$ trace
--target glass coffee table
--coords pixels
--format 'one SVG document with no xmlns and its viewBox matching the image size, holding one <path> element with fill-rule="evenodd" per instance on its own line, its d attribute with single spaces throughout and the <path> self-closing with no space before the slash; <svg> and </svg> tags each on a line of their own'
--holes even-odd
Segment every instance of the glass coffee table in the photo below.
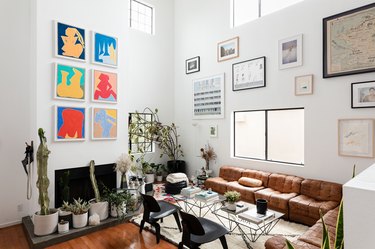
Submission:
<svg viewBox="0 0 375 249">
<path fill-rule="evenodd" d="M 236 207 L 236 211 L 229 210 L 224 206 L 215 209 L 213 213 L 222 224 L 229 229 L 232 233 L 237 227 L 245 242 L 248 246 L 250 248 L 247 241 L 255 242 L 261 235 L 266 235 L 273 229 L 280 219 L 284 214 L 273 210 L 268 209 L 266 216 L 261 216 L 256 214 L 256 206 L 253 204 L 241 202 L 242 207 Z"/>
</svg>

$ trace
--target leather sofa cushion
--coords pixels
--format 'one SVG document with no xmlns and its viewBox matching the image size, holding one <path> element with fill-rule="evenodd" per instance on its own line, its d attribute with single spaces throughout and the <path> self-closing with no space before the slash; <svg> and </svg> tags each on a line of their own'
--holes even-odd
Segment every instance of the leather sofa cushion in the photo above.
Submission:
<svg viewBox="0 0 375 249">
<path fill-rule="evenodd" d="M 215 177 L 211 178 L 208 178 L 205 182 L 204 184 L 207 189 L 210 188 L 214 191 L 220 193 L 220 194 L 224 194 L 227 190 L 227 185 L 228 181 L 220 177 Z"/>
<path fill-rule="evenodd" d="M 269 186 L 268 185 L 268 178 L 271 173 L 269 172 L 262 171 L 250 169 L 245 169 L 242 173 L 242 177 L 247 177 L 257 179 L 262 181 L 262 185 L 265 187 Z"/>
<path fill-rule="evenodd" d="M 257 187 L 250 187 L 244 186 L 240 184 L 236 181 L 232 181 L 234 182 L 228 182 L 227 187 L 227 191 L 236 191 L 240 193 L 241 195 L 241 200 L 249 202 L 254 204 L 255 203 L 255 199 L 254 192 L 264 188 L 263 186 Z"/>
<path fill-rule="evenodd" d="M 321 246 L 322 239 L 323 227 L 322 223 L 317 223 L 313 226 L 302 235 L 299 238 L 299 240 L 313 245 L 319 247 Z M 331 226 L 327 226 L 329 234 L 331 248 L 334 248 L 335 238 L 336 232 L 336 228 Z"/>
<path fill-rule="evenodd" d="M 341 184 L 323 181 L 310 179 L 305 179 L 301 184 L 301 194 L 307 196 L 312 197 L 317 200 L 324 201 L 331 201 L 340 202 L 342 197 L 342 186 Z"/>
<path fill-rule="evenodd" d="M 337 221 L 338 216 L 339 206 L 334 209 L 327 212 L 323 217 L 323 219 L 326 225 L 329 226 L 336 227 Z M 316 223 L 320 223 L 322 222 L 320 218 L 319 221 Z"/>
<path fill-rule="evenodd" d="M 286 239 L 284 237 L 280 236 L 274 236 L 266 241 L 265 244 L 265 249 L 287 249 L 286 243 Z M 293 240 L 291 242 L 295 249 L 318 249 L 322 248 L 320 246 L 318 247 L 314 245 L 298 240 Z"/>
<path fill-rule="evenodd" d="M 238 183 L 244 186 L 251 187 L 258 187 L 262 186 L 262 181 L 257 179 L 246 177 L 241 177 L 238 181 Z"/>
<path fill-rule="evenodd" d="M 227 181 L 238 181 L 238 179 L 242 176 L 242 172 L 245 170 L 242 168 L 230 166 L 222 166 L 221 168 L 220 166 L 220 171 L 219 176 Z"/>
<path fill-rule="evenodd" d="M 282 193 L 295 193 L 299 194 L 301 189 L 301 184 L 303 180 L 303 178 L 296 176 L 295 176 L 274 173 L 269 176 L 268 185 L 268 187 L 278 191 Z"/>
</svg>

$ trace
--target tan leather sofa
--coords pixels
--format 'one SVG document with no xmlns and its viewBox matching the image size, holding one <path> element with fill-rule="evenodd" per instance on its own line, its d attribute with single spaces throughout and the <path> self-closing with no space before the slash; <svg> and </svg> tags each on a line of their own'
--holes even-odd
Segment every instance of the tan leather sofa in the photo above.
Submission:
<svg viewBox="0 0 375 249">
<path fill-rule="evenodd" d="M 214 191 L 223 194 L 227 191 L 227 188 L 228 182 L 236 181 L 240 180 L 239 179 L 242 175 L 242 173 L 245 169 L 237 167 L 229 166 L 221 166 L 219 174 L 219 177 L 208 178 L 205 182 L 205 186 L 207 189 L 210 188 Z"/>
</svg>

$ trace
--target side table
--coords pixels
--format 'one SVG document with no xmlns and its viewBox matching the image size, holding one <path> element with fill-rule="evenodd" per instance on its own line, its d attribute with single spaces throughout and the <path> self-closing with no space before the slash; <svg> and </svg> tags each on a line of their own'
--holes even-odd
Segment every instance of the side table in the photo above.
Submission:
<svg viewBox="0 0 375 249">
<path fill-rule="evenodd" d="M 209 177 L 205 175 L 200 175 L 196 177 L 197 181 L 198 188 L 199 187 L 204 186 L 205 181 L 209 178 Z"/>
</svg>

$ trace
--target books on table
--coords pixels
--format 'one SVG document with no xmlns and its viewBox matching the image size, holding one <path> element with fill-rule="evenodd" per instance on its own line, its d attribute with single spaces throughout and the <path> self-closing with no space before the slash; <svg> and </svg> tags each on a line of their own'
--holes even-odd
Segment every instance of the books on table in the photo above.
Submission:
<svg viewBox="0 0 375 249">
<path fill-rule="evenodd" d="M 243 220 L 257 224 L 258 224 L 271 218 L 275 217 L 275 213 L 271 211 L 267 211 L 265 215 L 257 213 L 257 209 L 255 208 L 253 208 L 249 210 L 242 213 L 238 215 L 239 218 Z"/>
<path fill-rule="evenodd" d="M 201 190 L 199 187 L 194 187 L 194 186 L 192 187 L 188 186 L 190 187 L 183 188 L 181 191 L 181 195 L 189 198 L 193 197 L 194 195 L 202 191 Z"/>
<path fill-rule="evenodd" d="M 211 191 L 202 191 L 200 192 L 196 194 L 195 193 L 195 198 L 198 200 L 207 202 L 208 201 L 219 200 L 219 196 L 217 192 Z"/>
</svg>

